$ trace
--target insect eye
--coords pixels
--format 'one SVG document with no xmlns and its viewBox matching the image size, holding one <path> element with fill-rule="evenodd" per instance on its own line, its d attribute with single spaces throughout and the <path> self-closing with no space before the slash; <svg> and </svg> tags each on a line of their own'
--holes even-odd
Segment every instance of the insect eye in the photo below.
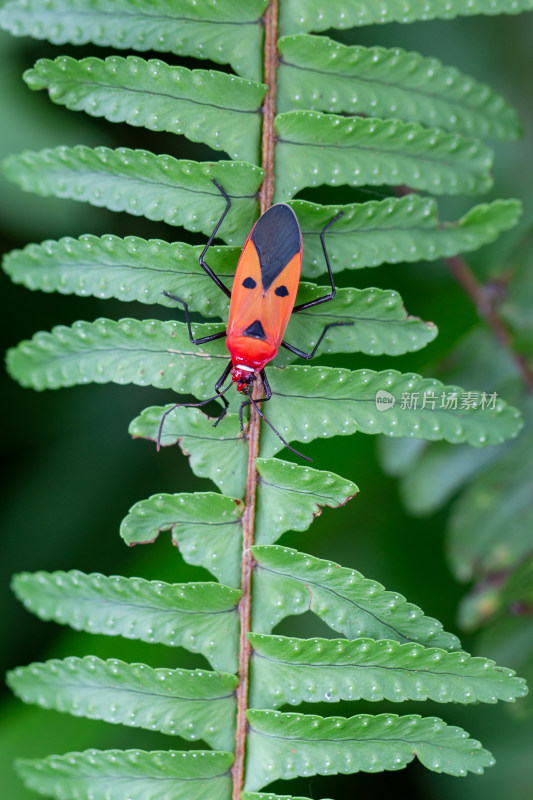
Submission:
<svg viewBox="0 0 533 800">
<path fill-rule="evenodd" d="M 246 277 L 242 283 L 243 288 L 252 289 L 256 287 L 256 281 L 251 277 Z"/>
<path fill-rule="evenodd" d="M 284 297 L 288 296 L 289 293 L 287 287 L 284 285 L 280 285 L 282 286 L 278 286 L 275 290 L 275 295 L 280 297 Z"/>
</svg>

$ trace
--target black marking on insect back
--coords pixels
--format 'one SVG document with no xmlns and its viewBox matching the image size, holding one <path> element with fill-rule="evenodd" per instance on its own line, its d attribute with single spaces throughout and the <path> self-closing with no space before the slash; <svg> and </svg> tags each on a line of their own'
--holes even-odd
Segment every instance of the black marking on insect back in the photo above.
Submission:
<svg viewBox="0 0 533 800">
<path fill-rule="evenodd" d="M 256 281 L 251 277 L 246 277 L 242 283 L 243 288 L 252 289 L 256 287 Z"/>
<path fill-rule="evenodd" d="M 253 229 L 251 239 L 258 253 L 264 291 L 268 290 L 273 282 L 301 248 L 301 235 L 299 225 L 296 217 L 290 206 L 283 204 L 277 204 L 268 209 L 260 218 Z"/>
<path fill-rule="evenodd" d="M 264 340 L 266 339 L 266 335 L 260 320 L 255 320 L 247 329 L 243 331 L 243 335 L 246 336 L 259 339 Z"/>
<path fill-rule="evenodd" d="M 279 285 L 275 290 L 275 295 L 280 297 L 284 297 L 288 296 L 289 293 L 287 287 L 284 285 Z"/>
</svg>

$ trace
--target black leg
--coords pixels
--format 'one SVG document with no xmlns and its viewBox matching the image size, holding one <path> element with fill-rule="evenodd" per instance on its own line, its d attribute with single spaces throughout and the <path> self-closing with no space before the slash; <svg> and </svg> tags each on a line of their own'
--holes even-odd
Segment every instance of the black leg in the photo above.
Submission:
<svg viewBox="0 0 533 800">
<path fill-rule="evenodd" d="M 221 338 L 227 335 L 225 330 L 212 335 L 195 339 L 192 334 L 190 318 L 188 308 L 188 304 L 180 298 L 165 291 L 162 293 L 167 297 L 183 305 L 185 313 L 189 336 L 191 343 L 198 345 Z"/>
<path fill-rule="evenodd" d="M 339 218 L 343 216 L 344 212 L 341 212 L 332 218 L 322 230 L 320 234 L 321 241 L 331 286 L 331 290 L 329 294 L 311 301 L 298 305 L 293 308 L 293 313 L 301 311 L 318 305 L 333 299 L 335 297 L 336 291 L 333 276 L 325 242 L 325 233 Z M 327 332 L 330 328 L 340 326 L 352 326 L 354 322 L 337 322 L 326 325 L 313 349 L 310 353 L 306 353 L 284 341 L 281 342 L 281 346 L 298 356 L 307 359 L 311 359 L 315 354 L 319 346 Z"/>
<path fill-rule="evenodd" d="M 215 427 L 221 419 L 225 416 L 229 404 L 224 394 L 231 386 L 231 382 L 221 393 L 219 390 L 230 371 L 233 362 L 230 361 L 223 374 L 215 386 L 216 394 L 213 396 L 203 401 L 196 403 L 175 404 L 164 413 L 161 419 L 158 431 L 157 444 L 157 451 L 160 450 L 162 431 L 166 417 L 175 409 L 179 407 L 201 407 L 216 399 L 220 398 L 224 402 L 224 407 L 221 414 L 215 423 Z"/>
<path fill-rule="evenodd" d="M 335 297 L 336 290 L 333 277 L 330 263 L 325 243 L 325 234 L 329 227 L 335 223 L 339 218 L 343 216 L 344 212 L 341 212 L 330 220 L 322 230 L 320 234 L 321 242 L 331 286 L 331 291 L 329 294 L 311 301 L 298 305 L 293 308 L 293 314 L 303 310 L 320 304 L 329 301 Z"/>
<path fill-rule="evenodd" d="M 248 405 L 252 405 L 263 420 L 278 437 L 280 439 L 284 446 L 297 455 L 307 461 L 312 462 L 312 459 L 304 455 L 288 444 L 288 443 L 274 427 L 259 408 L 258 403 L 269 400 L 272 396 L 272 392 L 265 375 L 264 370 L 260 372 L 265 390 L 265 397 L 258 400 L 254 400 L 251 393 L 253 388 L 249 386 L 249 400 L 242 403 L 239 411 L 240 416 L 241 430 L 243 430 L 242 412 L 244 407 Z"/>
<path fill-rule="evenodd" d="M 265 397 L 258 399 L 255 403 L 265 402 L 271 399 L 272 395 L 272 392 L 266 376 L 265 370 L 263 368 L 259 373 L 263 383 L 263 387 L 265 391 Z M 243 415 L 244 408 L 253 404 L 254 404 L 251 398 L 251 394 L 249 394 L 250 400 L 242 402 L 239 411 L 240 428 L 242 432 L 244 430 Z"/>
<path fill-rule="evenodd" d="M 208 249 L 211 245 L 215 236 L 224 220 L 231 206 L 231 202 L 229 197 L 221 185 L 213 178 L 212 181 L 222 194 L 226 201 L 226 207 L 207 242 L 199 258 L 199 263 L 207 274 L 225 294 L 229 299 L 231 296 L 231 292 L 222 282 L 205 261 L 204 258 Z"/>
<path fill-rule="evenodd" d="M 231 370 L 232 366 L 232 361 L 230 360 L 223 373 L 217 382 L 215 386 L 215 390 L 218 396 L 223 400 L 224 406 L 213 426 L 216 427 L 226 414 L 229 407 L 229 403 L 224 395 L 219 392 L 229 374 Z"/>
<path fill-rule="evenodd" d="M 262 380 L 266 396 L 262 400 L 265 401 L 270 400 L 272 396 L 272 391 L 266 376 L 264 367 L 260 372 L 260 376 Z"/>
<path fill-rule="evenodd" d="M 306 353 L 284 341 L 281 342 L 281 346 L 298 356 L 305 359 L 309 359 L 313 358 L 319 346 L 327 332 L 331 327 L 346 326 L 352 326 L 354 322 L 334 322 L 336 323 L 331 323 L 325 326 L 318 340 L 313 349 L 310 353 Z"/>
<path fill-rule="evenodd" d="M 230 359 L 223 373 L 215 385 L 215 390 L 218 394 L 221 388 L 229 374 L 231 370 L 232 366 L 232 362 Z"/>
</svg>

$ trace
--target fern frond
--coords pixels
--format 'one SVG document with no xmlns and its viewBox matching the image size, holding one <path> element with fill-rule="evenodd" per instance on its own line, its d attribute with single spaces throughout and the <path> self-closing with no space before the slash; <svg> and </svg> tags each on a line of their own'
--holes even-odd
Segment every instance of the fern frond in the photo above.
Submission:
<svg viewBox="0 0 533 800">
<path fill-rule="evenodd" d="M 388 198 L 378 201 L 336 206 L 324 206 L 300 200 L 294 200 L 289 203 L 295 211 L 301 224 L 304 238 L 304 253 L 303 274 L 309 278 L 325 273 L 325 264 L 319 238 L 320 231 L 341 210 L 343 215 L 327 234 L 328 253 L 334 272 L 350 268 L 374 267 L 386 262 L 390 264 L 448 257 L 473 250 L 496 239 L 500 233 L 516 225 L 521 213 L 521 203 L 515 200 L 501 200 L 475 206 L 456 222 L 446 222 L 438 220 L 436 200 L 414 194 L 410 194 L 402 198 Z"/>
<path fill-rule="evenodd" d="M 512 670 L 496 667 L 493 661 L 473 657 L 463 652 L 448 653 L 444 650 L 388 640 L 358 639 L 354 641 L 331 639 L 299 639 L 250 633 L 249 638 L 254 654 L 254 668 L 250 699 L 250 707 L 275 709 L 286 703 L 295 705 L 304 702 L 337 702 L 341 700 L 393 701 L 400 702 L 407 700 L 468 703 L 481 702 L 513 701 L 527 692 L 524 679 L 517 678 Z"/>
<path fill-rule="evenodd" d="M 258 474 L 259 495 L 256 514 L 256 535 L 255 540 L 258 545 L 274 543 L 287 530 L 300 531 L 307 530 L 315 517 L 320 514 L 324 507 L 336 508 L 348 502 L 359 490 L 354 483 L 330 472 L 321 471 L 276 459 L 257 458 L 256 463 Z"/>
<path fill-rule="evenodd" d="M 133 727 L 139 727 L 181 737 L 191 741 L 202 739 L 214 749 L 231 750 L 234 736 L 235 699 L 234 694 L 238 681 L 235 675 L 211 672 L 207 670 L 155 669 L 145 664 L 129 664 L 116 659 L 102 660 L 91 655 L 84 658 L 70 657 L 63 660 L 56 659 L 19 668 L 8 673 L 7 680 L 11 689 L 26 703 L 37 703 L 42 707 L 85 717 Z"/>
<path fill-rule="evenodd" d="M 283 34 L 313 31 L 322 31 L 331 28 L 346 28 L 395 22 L 408 23 L 419 20 L 450 19 L 461 15 L 470 16 L 480 14 L 494 15 L 499 14 L 516 14 L 533 8 L 533 0 L 425 0 L 421 2 L 414 0 L 373 0 L 369 3 L 350 3 L 345 0 L 330 0 L 327 4 L 320 0 L 286 0 L 281 4 L 280 15 L 280 26 Z"/>
<path fill-rule="evenodd" d="M 106 751 L 88 750 L 33 760 L 22 759 L 16 762 L 17 771 L 28 788 L 67 800 L 77 800 L 82 796 L 90 796 L 95 800 L 143 800 L 148 797 L 154 800 L 212 800 L 214 792 L 218 800 L 231 800 L 231 782 L 230 769 L 234 754 L 214 751 L 169 751 L 111 750 Z"/>
<path fill-rule="evenodd" d="M 210 342 L 209 352 L 190 344 L 185 324 L 155 320 L 142 321 L 127 319 L 119 321 L 100 319 L 92 323 L 78 322 L 71 327 L 58 326 L 50 333 L 38 333 L 31 342 L 24 342 L 9 355 L 9 368 L 23 379 L 26 385 L 40 389 L 71 385 L 93 381 L 101 383 L 114 382 L 121 384 L 154 385 L 163 388 L 172 388 L 183 393 L 201 393 L 203 386 L 204 398 L 209 395 L 227 360 L 227 353 L 222 342 Z M 220 323 L 201 326 L 202 333 L 213 333 L 220 329 Z"/>
<path fill-rule="evenodd" d="M 171 225 L 181 225 L 192 231 L 210 233 L 225 208 L 225 201 L 212 181 L 213 177 L 223 185 L 233 202 L 226 219 L 222 235 L 227 242 L 242 239 L 242 228 L 249 230 L 257 215 L 257 202 L 256 193 L 263 177 L 263 170 L 251 164 L 233 161 L 229 162 L 203 163 L 178 159 L 165 155 L 155 155 L 147 151 L 124 148 L 113 150 L 105 147 L 91 148 L 79 145 L 73 148 L 62 147 L 8 157 L 4 162 L 4 171 L 7 177 L 26 191 L 32 191 L 44 196 L 54 196 L 82 201 L 116 211 L 125 211 L 136 216 L 143 215 L 152 220 L 162 220 Z"/>
<path fill-rule="evenodd" d="M 267 86 L 216 71 L 194 70 L 169 65 L 159 60 L 146 60 L 133 56 L 126 58 L 112 56 L 104 60 L 92 57 L 79 60 L 63 56 L 54 60 L 40 59 L 33 69 L 24 72 L 24 80 L 32 90 L 47 89 L 51 100 L 72 110 L 84 111 L 94 117 L 104 117 L 111 122 L 126 122 L 133 126 L 184 135 L 192 141 L 205 143 L 215 150 L 224 150 L 231 158 L 257 163 L 260 141 L 260 108 Z"/>
<path fill-rule="evenodd" d="M 413 453 L 413 458 L 403 461 L 400 451 L 393 454 L 394 445 L 402 440 L 394 440 L 393 448 L 389 450 L 388 446 L 382 443 L 381 452 L 383 467 L 389 473 L 402 478 L 400 489 L 402 500 L 413 515 L 424 515 L 434 512 L 456 493 L 479 470 L 492 461 L 502 457 L 502 451 L 506 448 L 506 444 L 493 448 L 472 448 L 466 445 L 455 446 L 450 453 L 450 448 L 443 443 L 435 443 L 424 453 Z M 388 438 L 387 443 L 393 441 Z"/>
<path fill-rule="evenodd" d="M 191 311 L 198 311 L 208 317 L 227 317 L 228 300 L 199 265 L 198 258 L 203 248 L 180 243 L 167 243 L 160 240 L 145 240 L 138 237 L 93 236 L 86 234 L 77 239 L 66 237 L 58 241 L 48 241 L 13 251 L 5 257 L 3 267 L 13 280 L 30 288 L 83 296 L 112 297 L 125 301 L 135 300 L 146 303 L 177 307 L 176 303 L 165 295 L 165 291 L 174 293 L 187 302 Z M 386 353 L 394 355 L 417 350 L 433 340 L 438 332 L 434 325 L 406 315 L 400 296 L 396 292 L 372 289 L 339 289 L 336 296 L 327 307 L 315 307 L 293 317 L 289 324 L 287 337 L 304 347 L 314 345 L 326 324 L 333 321 L 351 321 L 357 324 L 343 329 L 342 337 L 332 330 L 323 347 L 336 352 L 350 352 L 357 350 L 370 354 Z M 209 264 L 226 285 L 231 285 L 238 256 L 237 248 L 220 247 L 210 249 Z M 302 303 L 328 293 L 328 289 L 301 282 L 296 303 Z"/>
<path fill-rule="evenodd" d="M 380 583 L 365 578 L 358 572 L 292 549 L 275 545 L 265 545 L 252 548 L 257 565 L 255 577 L 257 594 L 263 598 L 261 604 L 255 604 L 253 631 L 267 633 L 286 616 L 312 611 L 333 629 L 351 639 L 366 636 L 376 639 L 392 639 L 402 642 L 408 641 L 455 651 L 460 648 L 459 640 L 453 634 L 445 632 L 438 621 L 423 614 L 420 608 L 406 601 L 401 594 L 385 590 Z"/>
<path fill-rule="evenodd" d="M 460 378 L 444 382 L 400 372 L 292 365 L 297 355 L 283 350 L 266 369 L 273 396 L 258 400 L 272 427 L 260 426 L 258 411 L 228 384 L 226 416 L 212 419 L 197 408 L 173 405 L 149 407 L 130 424 L 131 434 L 169 445 L 178 442 L 196 474 L 211 479 L 221 492 L 156 494 L 132 506 L 120 529 L 127 544 L 149 543 L 166 530 L 187 563 L 206 569 L 220 582 L 167 583 L 76 572 L 24 573 L 14 578 L 15 593 L 36 616 L 87 632 L 177 647 L 204 656 L 211 670 L 165 669 L 90 656 L 32 664 L 9 673 L 10 685 L 24 700 L 66 713 L 203 741 L 217 751 L 90 750 L 17 763 L 27 787 L 63 800 L 304 800 L 258 791 L 278 778 L 400 769 L 417 757 L 427 768 L 452 775 L 483 772 L 493 757 L 465 732 L 433 717 L 363 714 L 349 718 L 278 713 L 284 703 L 354 700 L 493 702 L 523 697 L 526 685 L 512 671 L 459 651 L 459 639 L 401 595 L 351 569 L 275 544 L 286 531 L 305 531 L 323 508 L 339 508 L 356 494 L 358 486 L 340 476 L 273 458 L 287 443 L 364 432 L 407 438 L 403 469 L 422 453 L 414 439 L 484 446 L 515 438 L 523 425 L 520 413 L 500 399 L 488 404 L 486 392 L 462 391 Z M 503 98 L 484 85 L 435 60 L 400 50 L 343 46 L 305 30 L 533 7 L 533 0 L 378 0 L 364 5 L 337 0 L 282 0 L 280 18 L 282 37 L 277 63 L 277 2 L 227 0 L 11 0 L 0 11 L 0 25 L 18 35 L 30 34 L 53 42 L 92 43 L 130 51 L 159 51 L 231 65 L 241 78 L 223 71 L 191 69 L 136 55 L 43 59 L 24 75 L 30 89 L 46 89 L 54 103 L 110 121 L 187 137 L 235 159 L 202 163 L 123 148 L 62 147 L 8 157 L 4 174 L 26 191 L 79 201 L 211 235 L 235 246 L 212 247 L 207 260 L 229 291 L 242 242 L 258 216 L 274 200 L 288 201 L 298 215 L 304 238 L 304 278 L 325 273 L 324 227 L 333 270 L 448 257 L 484 245 L 517 222 L 521 204 L 511 200 L 479 205 L 454 223 L 438 220 L 436 203 L 410 191 L 473 195 L 491 188 L 492 151 L 477 137 L 517 138 L 519 119 Z M 194 337 L 225 334 L 229 300 L 198 264 L 204 247 L 91 234 L 31 245 L 6 257 L 5 269 L 16 281 L 34 289 L 162 305 L 182 316 L 183 308 L 221 321 L 205 323 L 134 319 L 83 321 L 37 334 L 8 352 L 9 371 L 22 385 L 41 390 L 96 382 L 150 386 L 211 402 L 219 376 L 231 367 L 224 338 L 195 347 Z M 339 289 L 331 303 L 305 309 L 291 319 L 286 340 L 307 351 L 321 340 L 321 353 L 400 354 L 420 349 L 436 336 L 436 326 L 408 316 L 397 293 L 378 289 Z M 339 207 L 292 199 L 300 190 L 321 186 L 391 186 L 404 196 Z M 303 640 L 270 634 L 280 620 L 309 611 L 342 638 Z M 299 305 L 335 293 L 332 286 L 299 285 Z M 532 484 L 517 479 L 525 497 Z M 269 242 L 255 248 L 274 256 Z"/>
<path fill-rule="evenodd" d="M 223 63 L 229 63 L 238 74 L 260 80 L 262 75 L 262 59 L 261 46 L 263 31 L 261 22 L 268 0 L 247 0 L 245 8 L 236 0 L 225 0 L 223 4 L 205 0 L 196 0 L 193 8 L 188 0 L 151 0 L 148 4 L 142 0 L 116 0 L 111 4 L 106 0 L 17 0 L 6 4 L 0 12 L 0 26 L 14 35 L 46 39 L 55 44 L 70 43 L 80 45 L 89 43 L 121 49 L 165 52 Z"/>
<path fill-rule="evenodd" d="M 236 499 L 208 492 L 191 494 L 160 494 L 135 504 L 122 522 L 121 535 L 128 544 L 152 542 L 162 530 L 171 530 L 173 540 L 178 546 L 187 563 L 203 566 L 226 585 L 239 587 L 242 544 L 241 528 L 243 505 Z M 355 484 L 331 473 L 327 473 L 275 459 L 257 459 L 257 466 L 261 490 L 257 513 L 257 531 L 256 540 L 260 545 L 274 542 L 287 530 L 306 530 L 324 506 L 338 507 L 353 497 L 358 490 Z"/>
<path fill-rule="evenodd" d="M 50 240 L 10 252 L 4 257 L 3 266 L 14 282 L 23 284 L 30 289 L 104 298 L 113 297 L 125 301 L 135 300 L 149 304 L 177 305 L 162 294 L 171 290 L 187 301 L 191 309 L 209 317 L 227 317 L 228 300 L 199 266 L 198 258 L 203 248 L 182 243 L 147 240 L 134 236 L 122 238 L 109 234 L 101 237 L 85 234 L 77 239 L 66 237 L 56 241 Z M 298 200 L 290 202 L 303 228 L 304 250 L 303 272 L 308 278 L 324 274 L 325 266 L 319 235 L 324 226 L 342 209 L 343 216 L 328 233 L 328 252 L 334 272 L 350 268 L 374 267 L 384 263 L 408 262 L 448 257 L 477 248 L 494 240 L 502 232 L 516 225 L 521 213 L 521 204 L 515 200 L 498 200 L 473 207 L 463 218 L 452 224 L 438 220 L 436 203 L 433 199 L 411 194 L 405 197 L 338 206 L 325 206 Z M 209 252 L 209 264 L 227 285 L 231 285 L 240 250 L 236 247 L 212 246 Z M 305 302 L 311 290 L 302 285 L 297 302 Z M 357 290 L 337 290 L 355 298 Z M 296 315 L 290 323 L 293 328 L 299 326 Z M 341 301 L 336 298 L 330 306 L 330 310 Z M 315 309 L 312 315 L 322 315 L 321 310 Z"/>
<path fill-rule="evenodd" d="M 14 577 L 13 589 L 25 607 L 42 619 L 69 625 L 75 629 L 155 643 L 184 647 L 192 652 L 202 653 L 214 668 L 229 672 L 236 671 L 238 647 L 238 624 L 237 605 L 241 591 L 215 583 L 197 583 L 169 584 L 159 581 L 149 581 L 139 578 L 108 577 L 97 573 L 87 574 L 74 570 L 69 572 L 53 572 L 22 573 Z"/>
<path fill-rule="evenodd" d="M 250 728 L 245 789 L 256 790 L 279 778 L 290 779 L 300 776 L 342 774 L 350 774 L 358 771 L 373 772 L 402 769 L 417 756 L 423 765 L 434 771 L 463 776 L 470 772 L 482 774 L 485 768 L 495 763 L 492 755 L 460 728 L 447 725 L 439 718 L 414 715 L 400 717 L 394 714 L 358 715 L 350 718 L 336 717 L 325 718 L 314 715 L 305 715 L 250 709 L 247 714 Z"/>
<path fill-rule="evenodd" d="M 160 304 L 176 308 L 176 303 L 165 296 L 164 291 L 176 293 L 189 304 L 190 309 L 209 317 L 227 317 L 228 300 L 198 264 L 203 247 L 177 242 L 172 243 L 157 239 L 148 240 L 135 236 L 120 237 L 110 234 L 99 237 L 87 233 L 78 238 L 65 237 L 57 241 L 48 240 L 40 244 L 30 244 L 20 250 L 15 250 L 5 256 L 2 266 L 15 283 L 21 283 L 29 289 L 103 298 L 114 297 L 125 302 L 133 300 L 148 304 Z M 238 247 L 212 246 L 209 251 L 209 263 L 221 280 L 231 286 L 240 251 Z"/>
<path fill-rule="evenodd" d="M 479 140 L 423 127 L 416 123 L 408 123 L 395 120 L 367 119 L 359 117 L 350 118 L 310 111 L 291 111 L 276 116 L 276 130 L 277 134 L 275 175 L 276 181 L 275 197 L 278 202 L 289 199 L 302 189 L 326 184 L 334 186 L 389 185 L 405 184 L 411 188 L 439 194 L 476 194 L 487 191 L 493 185 L 491 176 L 492 154 L 490 149 Z"/>
<path fill-rule="evenodd" d="M 397 48 L 387 49 L 380 47 L 346 46 L 326 37 L 299 34 L 280 38 L 278 45 L 281 58 L 278 74 L 277 107 L 279 112 L 301 109 L 399 119 L 481 138 L 516 139 L 520 134 L 520 122 L 517 114 L 504 98 L 489 87 L 451 67 L 444 66 L 439 60 Z"/>
<path fill-rule="evenodd" d="M 440 382 L 413 374 L 401 374 L 393 370 L 378 372 L 367 370 L 353 371 L 323 367 L 288 366 L 284 368 L 271 368 L 269 379 L 274 396 L 269 404 L 269 414 L 290 440 L 309 441 L 315 438 L 349 434 L 358 431 L 366 433 L 383 433 L 388 436 L 406 436 L 434 441 L 443 439 L 455 443 L 465 442 L 478 447 L 489 443 L 498 444 L 508 438 L 515 438 L 523 427 L 520 411 L 507 405 L 498 398 L 494 409 L 482 408 L 482 392 L 472 393 L 476 408 L 445 408 L 441 406 L 442 397 L 460 396 L 465 392 L 459 387 L 445 386 Z M 385 410 L 378 410 L 379 391 L 391 395 L 395 402 Z M 267 456 L 270 447 L 277 447 L 272 434 L 265 432 L 262 453 Z M 402 399 L 414 395 L 419 401 L 418 408 L 410 408 L 402 403 Z M 438 398 L 432 408 L 433 398 Z"/>
<path fill-rule="evenodd" d="M 354 324 L 328 332 L 321 346 L 321 352 L 361 352 L 371 355 L 389 354 L 396 355 L 423 348 L 436 337 L 438 331 L 435 325 L 407 315 L 402 300 L 396 292 L 370 288 L 366 289 L 337 289 L 335 298 L 326 305 L 313 307 L 291 317 L 285 338 L 305 350 L 311 350 L 327 324 L 338 321 Z M 318 287 L 301 283 L 297 299 L 298 303 L 305 302 L 327 294 L 327 287 Z"/>
<path fill-rule="evenodd" d="M 533 523 L 533 481 L 531 457 L 533 442 L 533 436 L 530 428 L 513 448 L 502 454 L 462 493 L 452 509 L 449 527 L 449 558 L 455 574 L 460 581 L 469 581 L 492 573 L 499 574 L 516 566 L 531 552 Z"/>
<path fill-rule="evenodd" d="M 243 504 L 233 498 L 211 492 L 188 494 L 159 494 L 135 504 L 121 523 L 120 534 L 128 545 L 153 542 L 162 531 L 171 530 L 173 542 L 177 545 L 187 563 L 203 566 L 225 585 L 240 588 L 242 548 L 242 522 Z"/>
<path fill-rule="evenodd" d="M 392 370 L 382 372 L 314 367 L 270 367 L 270 380 L 273 394 L 268 413 L 276 418 L 278 427 L 290 440 L 309 441 L 315 438 L 350 434 L 357 430 L 362 432 L 469 443 L 477 447 L 516 437 L 523 424 L 520 413 L 499 399 L 492 408 L 484 406 L 482 392 L 469 392 L 469 403 L 463 406 L 458 399 L 463 389 L 413 374 L 404 375 Z M 8 352 L 8 370 L 21 384 L 35 389 L 56 388 L 91 382 L 129 384 L 173 389 L 179 393 L 193 393 L 200 399 L 211 397 L 215 383 L 228 360 L 224 345 L 220 340 L 200 347 L 191 346 L 185 324 L 153 320 L 141 321 L 126 319 L 118 322 L 102 319 L 93 323 L 77 322 L 72 327 L 58 326 L 50 333 L 42 332 Z M 280 440 L 272 433 L 265 433 L 261 451 L 264 456 L 274 455 L 281 447 Z M 220 325 L 201 325 L 201 332 L 213 333 L 220 330 Z M 386 409 L 381 410 L 378 401 L 384 395 L 389 402 Z M 455 406 L 446 401 L 451 395 L 457 399 Z M 402 401 L 415 396 L 414 406 Z"/>
<path fill-rule="evenodd" d="M 286 795 L 282 795 L 274 794 L 269 792 L 265 793 L 259 792 L 241 792 L 241 800 L 310 800 L 310 798 L 298 797 Z M 330 798 L 323 798 L 323 800 L 330 800 Z"/>
<path fill-rule="evenodd" d="M 261 792 L 241 792 L 241 800 L 310 800 L 310 798 L 290 796 L 291 795 L 281 795 L 275 794 L 268 792 L 265 793 Z M 330 800 L 330 798 L 323 798 L 323 800 Z"/>
</svg>

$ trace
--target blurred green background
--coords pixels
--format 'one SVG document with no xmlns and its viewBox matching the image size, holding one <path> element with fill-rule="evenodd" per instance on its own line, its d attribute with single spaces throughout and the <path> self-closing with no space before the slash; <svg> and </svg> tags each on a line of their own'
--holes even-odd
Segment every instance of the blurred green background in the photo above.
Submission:
<svg viewBox="0 0 533 800">
<path fill-rule="evenodd" d="M 174 581 L 209 578 L 201 569 L 186 567 L 167 537 L 146 548 L 127 549 L 118 536 L 119 522 L 133 503 L 155 492 L 212 489 L 210 484 L 194 477 L 177 446 L 157 454 L 149 443 L 128 438 L 127 424 L 145 405 L 173 401 L 171 393 L 133 387 L 89 386 L 39 394 L 22 389 L 2 374 L 4 478 L 2 484 L 0 577 L 3 669 L 55 656 L 94 654 L 150 663 L 154 666 L 206 666 L 200 657 L 142 644 L 74 633 L 37 620 L 20 608 L 9 590 L 10 575 L 21 570 L 77 569 Z M 287 534 L 281 542 L 353 567 L 406 596 L 455 631 L 457 602 L 466 589 L 455 582 L 446 564 L 442 539 L 448 510 L 424 519 L 409 518 L 401 506 L 395 481 L 383 475 L 377 460 L 375 438 L 360 436 L 314 443 L 306 448 L 316 467 L 332 470 L 358 483 L 361 493 L 349 505 L 336 511 L 326 510 L 305 535 Z M 525 205 L 522 233 L 533 220 L 533 113 L 531 99 L 533 20 L 532 16 L 458 19 L 454 21 L 385 26 L 331 34 L 343 42 L 397 46 L 436 57 L 492 85 L 514 104 L 523 119 L 525 134 L 520 144 L 496 144 L 495 187 L 490 197 L 519 197 Z M 498 763 L 483 776 L 458 779 L 433 774 L 414 764 L 400 774 L 338 776 L 278 785 L 279 792 L 344 799 L 367 789 L 378 795 L 400 790 L 412 799 L 530 799 L 533 782 L 533 721 L 513 718 L 507 707 L 458 707 L 413 703 L 400 707 L 363 704 L 313 708 L 320 714 L 343 714 L 385 710 L 440 715 L 449 723 L 463 725 L 495 754 Z M 32 93 L 21 80 L 22 72 L 41 56 L 105 54 L 96 48 L 54 47 L 46 43 L 0 35 L 0 155 L 62 144 L 77 144 L 139 147 L 197 159 L 212 157 L 211 151 L 176 137 L 106 123 L 51 105 L 45 93 Z M 424 351 L 399 358 L 341 357 L 322 361 L 344 366 L 423 371 L 426 363 L 444 358 L 457 338 L 477 322 L 477 313 L 442 263 L 417 263 L 342 274 L 338 284 L 398 289 L 409 313 L 437 323 L 441 335 Z M 180 748 L 184 744 L 149 732 L 121 728 L 24 706 L 5 692 L 0 719 L 1 767 L 4 796 L 16 800 L 35 797 L 21 786 L 11 767 L 14 756 L 39 756 L 90 747 Z M 0 246 L 3 253 L 31 241 L 85 233 L 133 234 L 201 243 L 202 238 L 160 224 L 75 203 L 26 195 L 0 177 Z M 6 348 L 52 325 L 105 316 L 169 317 L 165 309 L 31 292 L 13 284 L 2 274 L 2 336 Z M 468 259 L 481 279 L 499 265 L 520 233 L 514 230 L 494 246 L 476 252 Z M 306 617 L 285 623 L 282 632 L 309 635 L 319 632 L 317 623 Z M 349 192 L 316 190 L 303 196 L 323 202 L 353 200 Z M 442 202 L 446 217 L 462 213 L 471 203 L 461 199 Z M 466 649 L 475 650 L 475 639 L 462 638 Z M 170 63 L 191 64 L 165 56 Z"/>
</svg>

